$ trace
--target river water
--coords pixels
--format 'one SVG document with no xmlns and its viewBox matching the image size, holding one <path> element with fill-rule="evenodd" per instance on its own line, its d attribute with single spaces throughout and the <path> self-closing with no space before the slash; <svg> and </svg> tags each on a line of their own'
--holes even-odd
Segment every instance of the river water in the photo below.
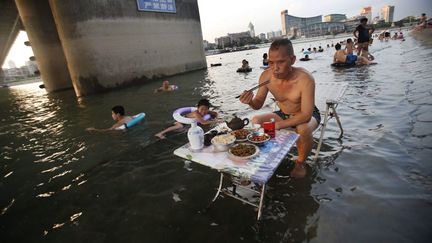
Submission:
<svg viewBox="0 0 432 243">
<path fill-rule="evenodd" d="M 142 85 L 77 99 L 71 90 L 48 95 L 35 84 L 23 85 L 0 90 L 0 242 L 9 242 L 430 242 L 432 235 L 432 101 L 431 97 L 432 63 L 431 40 L 417 40 L 410 36 L 404 41 L 376 42 L 370 49 L 379 65 L 346 69 L 336 69 L 329 67 L 334 50 L 312 55 L 313 61 L 295 63 L 309 70 L 318 82 L 338 82 L 347 84 L 348 88 L 338 108 L 346 134 L 341 141 L 335 139 L 338 135 L 334 119 L 330 123 L 323 152 L 316 164 L 309 162 L 308 174 L 304 180 L 289 179 L 291 164 L 287 157 L 270 181 L 262 221 L 257 223 L 255 209 L 229 198 L 219 199 L 210 210 L 203 210 L 214 194 L 219 177 L 217 172 L 201 165 L 190 163 L 173 156 L 173 150 L 187 142 L 185 131 L 168 135 L 167 140 L 158 140 L 152 135 L 172 123 L 171 113 L 176 107 L 192 106 L 202 97 L 208 97 L 222 116 L 236 113 L 245 115 L 250 110 L 233 98 L 242 91 L 256 84 L 260 73 L 261 56 L 268 48 L 211 56 L 207 57 L 208 65 L 221 62 L 223 66 L 171 77 L 170 82 L 181 87 L 177 92 L 153 95 L 153 90 L 160 85 L 161 80 Z M 128 114 L 146 112 L 147 116 L 144 123 L 126 132 L 96 133 L 84 132 L 87 127 L 105 128 L 111 126 L 111 107 L 118 104 L 124 105 Z M 333 40 L 295 44 L 296 53 L 302 48 L 325 46 Z M 239 74 L 234 71 L 246 58 L 254 69 L 250 74 Z"/>
</svg>

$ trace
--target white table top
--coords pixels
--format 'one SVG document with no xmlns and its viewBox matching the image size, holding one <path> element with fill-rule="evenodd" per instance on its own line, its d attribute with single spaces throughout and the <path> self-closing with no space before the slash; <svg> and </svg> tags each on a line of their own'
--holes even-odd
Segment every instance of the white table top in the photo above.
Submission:
<svg viewBox="0 0 432 243">
<path fill-rule="evenodd" d="M 285 130 L 278 130 L 276 133 L 276 138 L 270 140 L 263 145 L 259 147 L 260 153 L 256 156 L 248 160 L 241 162 L 231 160 L 228 156 L 228 152 L 215 152 L 213 145 L 206 147 L 199 151 L 191 151 L 189 143 L 175 150 L 174 154 L 180 157 L 203 165 L 219 171 L 233 175 L 242 179 L 250 180 L 256 183 L 265 184 L 272 176 L 274 172 L 278 167 L 281 162 L 291 149 L 298 138 L 300 136 L 293 131 Z"/>
</svg>

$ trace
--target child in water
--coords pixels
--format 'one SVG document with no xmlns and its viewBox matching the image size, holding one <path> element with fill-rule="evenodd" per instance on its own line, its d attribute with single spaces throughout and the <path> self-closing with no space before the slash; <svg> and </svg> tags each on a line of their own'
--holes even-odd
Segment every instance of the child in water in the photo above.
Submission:
<svg viewBox="0 0 432 243">
<path fill-rule="evenodd" d="M 111 113 L 112 119 L 116 122 L 114 125 L 107 129 L 97 129 L 93 127 L 88 128 L 85 130 L 90 131 L 101 131 L 114 130 L 119 127 L 130 121 L 133 118 L 130 116 L 126 116 L 125 114 L 125 110 L 123 106 L 117 105 L 112 108 L 112 112 Z"/>
<path fill-rule="evenodd" d="M 204 120 L 204 115 L 205 117 L 208 113 L 213 119 L 217 117 L 217 112 L 211 111 L 209 110 L 210 106 L 210 102 L 206 99 L 202 99 L 198 102 L 197 106 L 197 110 L 192 112 L 185 115 L 185 117 L 190 118 L 194 118 L 199 124 L 206 125 L 214 123 L 214 121 L 208 121 Z M 184 124 L 183 124 L 179 122 L 175 122 L 173 126 L 171 126 L 156 134 L 154 135 L 160 139 L 164 139 L 167 132 L 178 130 L 184 127 Z"/>
</svg>

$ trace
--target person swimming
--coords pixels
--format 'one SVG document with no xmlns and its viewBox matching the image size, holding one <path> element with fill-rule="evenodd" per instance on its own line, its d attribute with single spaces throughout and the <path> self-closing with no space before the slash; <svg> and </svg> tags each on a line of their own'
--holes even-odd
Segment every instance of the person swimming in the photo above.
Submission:
<svg viewBox="0 0 432 243">
<path fill-rule="evenodd" d="M 111 114 L 112 118 L 116 123 L 112 126 L 110 128 L 104 129 L 97 129 L 93 127 L 88 128 L 85 130 L 90 131 L 100 131 L 117 130 L 115 129 L 129 122 L 132 118 L 131 116 L 126 116 L 124 107 L 120 105 L 116 105 L 118 106 L 114 106 L 111 110 L 112 110 Z"/>
<path fill-rule="evenodd" d="M 206 125 L 215 123 L 215 120 L 211 120 L 207 121 L 203 119 L 208 113 L 213 119 L 217 118 L 218 114 L 214 111 L 210 111 L 209 109 L 211 105 L 208 99 L 200 99 L 197 105 L 197 110 L 194 111 L 185 115 L 188 118 L 194 118 L 199 124 Z M 154 135 L 157 137 L 161 139 L 165 139 L 165 134 L 172 131 L 178 130 L 184 127 L 184 124 L 183 124 L 179 122 L 175 122 L 173 125 Z"/>
<path fill-rule="evenodd" d="M 269 64 L 268 58 L 268 54 L 266 53 L 264 53 L 263 56 L 263 66 L 268 66 Z"/>
<path fill-rule="evenodd" d="M 170 84 L 168 80 L 164 80 L 166 81 L 163 81 L 162 86 L 154 90 L 154 93 L 162 92 L 166 92 L 173 91 L 175 90 L 177 86 L 173 85 L 170 85 Z"/>
<path fill-rule="evenodd" d="M 370 62 L 367 58 L 361 56 L 357 56 L 353 54 L 349 54 L 347 55 L 344 50 L 341 50 L 341 46 L 338 42 L 335 46 L 336 52 L 334 56 L 333 64 L 334 63 L 345 63 L 349 65 L 355 65 L 355 64 L 359 65 L 363 64 L 367 65 L 371 63 Z"/>
</svg>

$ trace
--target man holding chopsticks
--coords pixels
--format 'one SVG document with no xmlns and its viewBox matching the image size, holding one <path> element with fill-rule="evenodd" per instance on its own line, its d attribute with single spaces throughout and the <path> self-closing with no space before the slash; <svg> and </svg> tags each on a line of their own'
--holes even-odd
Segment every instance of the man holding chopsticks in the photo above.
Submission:
<svg viewBox="0 0 432 243">
<path fill-rule="evenodd" d="M 302 68 L 292 66 L 296 60 L 291 41 L 287 39 L 280 39 L 274 41 L 271 45 L 269 51 L 269 68 L 262 73 L 259 80 L 259 88 L 255 96 L 251 90 L 245 91 L 240 97 L 240 101 L 245 104 L 256 110 L 261 109 L 269 92 L 273 95 L 280 109 L 280 110 L 273 113 L 262 114 L 253 117 L 252 123 L 259 124 L 275 119 L 275 125 L 276 129 L 281 129 L 294 127 L 296 131 L 300 136 L 297 142 L 298 156 L 295 166 L 291 174 L 294 178 L 301 178 L 305 176 L 306 170 L 304 166 L 304 162 L 311 151 L 313 143 L 313 137 L 312 132 L 316 129 L 319 124 L 321 119 L 320 114 L 314 103 L 315 91 L 315 83 L 314 79 L 310 73 Z"/>
</svg>

